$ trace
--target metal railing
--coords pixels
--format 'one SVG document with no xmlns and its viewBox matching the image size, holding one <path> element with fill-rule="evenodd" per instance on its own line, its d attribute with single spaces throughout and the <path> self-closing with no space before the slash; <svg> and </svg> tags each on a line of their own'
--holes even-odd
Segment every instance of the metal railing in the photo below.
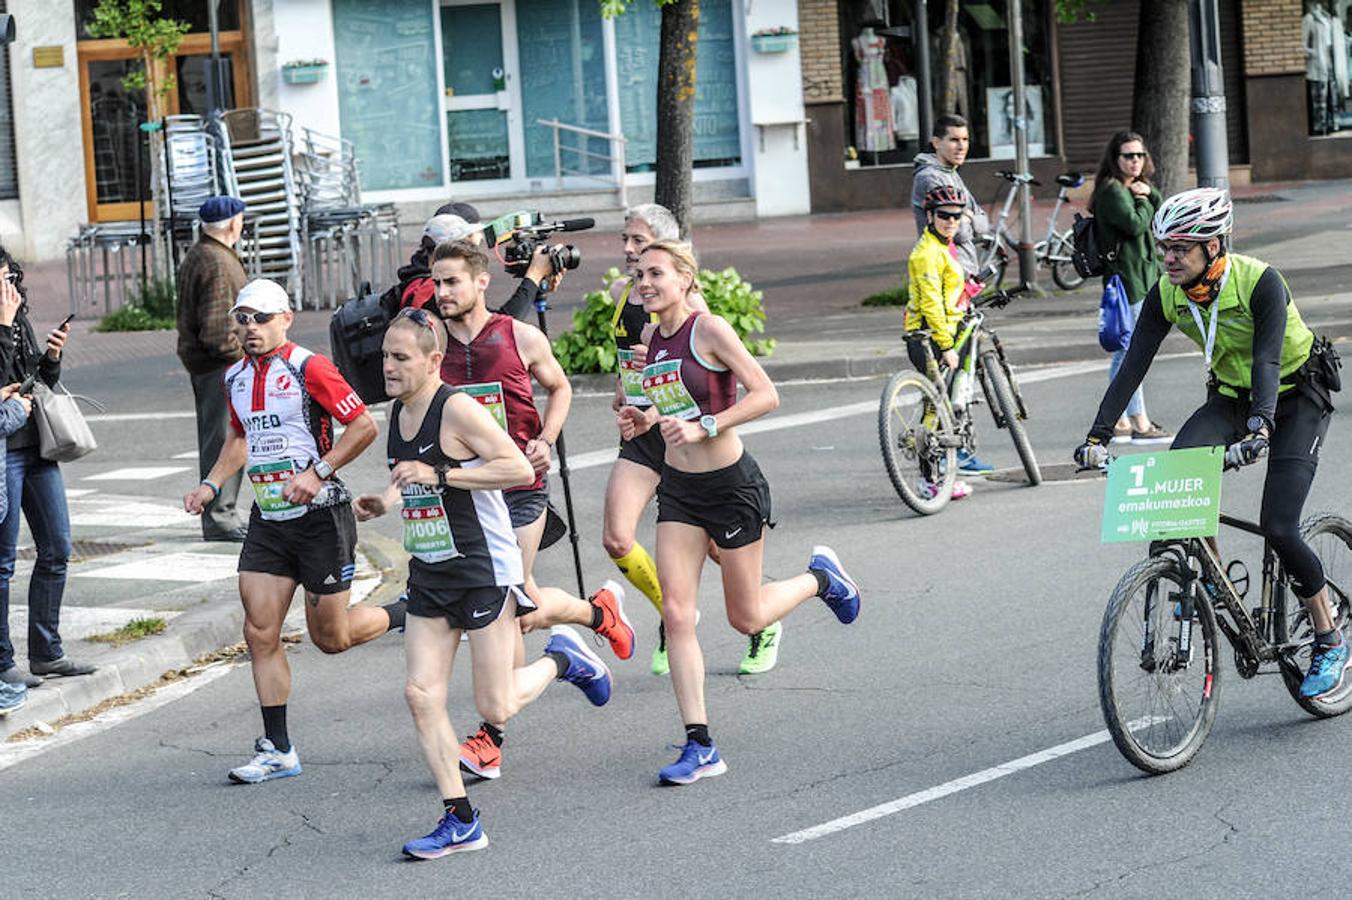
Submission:
<svg viewBox="0 0 1352 900">
<path fill-rule="evenodd" d="M 590 179 L 614 185 L 621 208 L 628 208 L 625 178 L 625 146 L 627 139 L 621 135 L 608 133 L 560 122 L 556 119 L 537 119 L 536 123 L 551 129 L 553 133 L 555 172 L 560 188 L 565 175 Z M 609 153 L 596 153 L 583 146 L 565 145 L 560 138 L 563 132 L 580 136 L 583 141 L 593 138 L 609 141 Z M 609 177 L 594 174 L 589 164 L 593 160 L 603 160 L 608 163 Z M 579 161 L 577 168 L 563 165 L 564 152 L 576 154 Z"/>
</svg>

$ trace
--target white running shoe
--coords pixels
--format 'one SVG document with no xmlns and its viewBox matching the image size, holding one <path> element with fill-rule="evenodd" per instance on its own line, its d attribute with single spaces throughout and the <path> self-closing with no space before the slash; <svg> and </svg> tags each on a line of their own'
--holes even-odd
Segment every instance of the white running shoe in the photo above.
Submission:
<svg viewBox="0 0 1352 900">
<path fill-rule="evenodd" d="M 243 784 L 256 784 L 272 779 L 299 775 L 302 771 L 296 747 L 294 743 L 288 752 L 282 754 L 267 738 L 258 738 L 255 744 L 256 755 L 249 763 L 231 770 L 228 774 L 232 781 Z"/>
</svg>

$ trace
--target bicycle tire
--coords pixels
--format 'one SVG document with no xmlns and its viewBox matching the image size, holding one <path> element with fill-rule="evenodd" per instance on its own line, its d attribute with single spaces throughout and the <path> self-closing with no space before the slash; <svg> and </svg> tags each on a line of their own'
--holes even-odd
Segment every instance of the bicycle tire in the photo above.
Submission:
<svg viewBox="0 0 1352 900">
<path fill-rule="evenodd" d="M 1181 672 L 1173 666 L 1180 657 L 1174 595 L 1159 589 L 1161 584 L 1170 584 L 1181 593 L 1190 576 L 1175 556 L 1149 557 L 1130 568 L 1117 584 L 1105 610 L 1098 643 L 1097 675 L 1100 704 L 1105 723 L 1118 751 L 1137 768 L 1152 775 L 1174 771 L 1187 765 L 1197 754 L 1214 724 L 1221 684 L 1216 641 L 1217 629 L 1213 608 L 1199 597 L 1194 632 L 1200 632 L 1201 646 L 1197 645 L 1198 634 L 1191 634 L 1191 653 Z M 1147 698 L 1143 709 L 1134 708 L 1131 694 L 1147 692 L 1158 687 L 1159 698 Z M 1180 710 L 1179 699 L 1192 700 L 1193 708 Z M 1153 639 L 1141 624 L 1149 614 Z M 1142 604 L 1132 603 L 1140 593 Z"/>
<path fill-rule="evenodd" d="M 1071 259 L 1073 247 L 1073 232 L 1070 229 L 1054 237 L 1049 247 L 1047 258 L 1052 270 L 1053 279 L 1057 286 L 1068 291 L 1076 289 L 1084 283 L 1085 279 L 1075 268 Z"/>
<path fill-rule="evenodd" d="M 981 354 L 981 360 L 990 388 L 994 393 L 994 399 L 999 408 L 1001 418 L 1012 439 L 1030 485 L 1035 486 L 1042 482 L 1041 472 L 1023 424 L 1012 386 L 995 350 L 987 350 Z M 995 423 L 1000 426 L 998 418 Z"/>
<path fill-rule="evenodd" d="M 893 375 L 885 386 L 880 399 L 878 425 L 880 449 L 892 485 L 903 502 L 918 515 L 931 515 L 940 511 L 949 502 L 956 477 L 956 431 L 946 398 L 941 398 L 933 384 L 919 372 L 903 371 Z M 938 492 L 932 497 L 922 496 L 918 482 L 925 474 L 922 460 L 928 460 L 928 465 L 937 466 L 940 459 L 944 461 Z M 924 427 L 925 404 L 930 404 L 935 414 L 938 428 L 933 431 Z M 916 408 L 911 422 L 900 420 L 901 408 L 913 404 Z M 940 453 L 937 448 L 944 443 L 948 444 Z"/>
<path fill-rule="evenodd" d="M 1337 623 L 1346 640 L 1352 640 L 1352 524 L 1340 516 L 1324 515 L 1308 520 L 1302 527 L 1302 536 L 1315 550 L 1323 564 L 1331 596 L 1337 603 Z M 1352 708 L 1352 674 L 1346 674 L 1340 686 L 1333 691 L 1318 698 L 1307 698 L 1300 695 L 1302 675 L 1308 668 L 1312 653 L 1308 646 L 1292 654 L 1291 658 L 1298 673 L 1284 666 L 1282 670 L 1283 683 L 1297 704 L 1309 714 L 1318 718 L 1328 718 L 1344 714 Z M 1280 643 L 1314 637 L 1308 614 L 1300 600 L 1289 590 L 1281 593 L 1274 610 L 1274 638 Z"/>
</svg>

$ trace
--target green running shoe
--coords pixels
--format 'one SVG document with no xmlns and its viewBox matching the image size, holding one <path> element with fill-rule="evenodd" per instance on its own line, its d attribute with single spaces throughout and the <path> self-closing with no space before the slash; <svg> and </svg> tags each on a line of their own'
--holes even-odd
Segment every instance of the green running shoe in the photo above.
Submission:
<svg viewBox="0 0 1352 900">
<path fill-rule="evenodd" d="M 748 649 L 739 669 L 740 674 L 760 674 L 770 671 L 776 665 L 779 646 L 783 628 L 781 622 L 776 622 L 763 630 L 750 636 Z"/>
<path fill-rule="evenodd" d="M 670 670 L 664 625 L 659 622 L 659 633 L 657 642 L 652 654 L 651 665 L 651 671 L 654 676 L 667 676 Z"/>
</svg>

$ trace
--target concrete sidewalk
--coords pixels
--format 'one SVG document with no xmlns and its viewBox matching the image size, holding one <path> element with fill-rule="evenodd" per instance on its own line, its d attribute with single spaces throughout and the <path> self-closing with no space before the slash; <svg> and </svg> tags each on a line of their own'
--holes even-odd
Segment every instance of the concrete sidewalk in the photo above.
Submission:
<svg viewBox="0 0 1352 900">
<path fill-rule="evenodd" d="M 915 235 L 909 209 L 902 209 L 696 228 L 695 239 L 706 268 L 734 267 L 764 293 L 769 335 L 780 343 L 763 365 L 775 380 L 858 377 L 889 373 L 907 365 L 901 341 L 901 310 L 861 308 L 861 298 L 895 285 Z M 1345 210 L 1352 206 L 1352 181 L 1254 185 L 1238 189 L 1236 248 L 1271 262 L 1285 273 L 1307 322 L 1332 338 L 1352 336 L 1352 227 Z M 118 648 L 105 647 L 92 654 L 103 669 L 94 677 L 51 681 L 33 692 L 29 706 L 0 721 L 0 737 L 89 708 L 109 698 L 156 681 L 162 673 L 183 668 L 202 655 L 239 640 L 242 613 L 231 581 L 171 618 L 166 633 Z M 1024 297 L 989 318 L 1013 361 L 1021 366 L 1104 358 L 1095 334 L 1099 284 L 1092 282 L 1077 291 Z M 175 333 L 96 334 L 89 318 L 78 322 L 66 358 L 67 369 L 93 372 L 110 363 L 142 360 L 162 371 L 174 368 Z M 550 320 L 551 332 L 563 331 L 580 300 L 580 286 L 599 286 L 601 274 L 620 257 L 615 234 L 581 233 L 574 242 L 583 249 L 584 266 L 569 274 Z M 38 264 L 25 268 L 34 320 L 39 329 L 56 324 L 68 309 L 64 262 Z M 327 349 L 328 310 L 299 313 L 293 335 L 300 344 Z M 399 548 L 381 547 L 378 539 L 362 546 L 376 571 L 394 571 Z M 608 392 L 610 376 L 577 377 L 578 387 Z M 122 606 L 155 609 L 171 608 L 148 594 L 142 603 L 131 597 Z M 1175 334 L 1166 346 L 1167 351 L 1193 350 L 1191 343 Z M 1039 202 L 1037 216 L 1044 230 L 1050 202 Z M 990 196 L 981 186 L 973 185 L 979 196 Z M 192 407 L 185 389 L 183 409 Z"/>
</svg>

